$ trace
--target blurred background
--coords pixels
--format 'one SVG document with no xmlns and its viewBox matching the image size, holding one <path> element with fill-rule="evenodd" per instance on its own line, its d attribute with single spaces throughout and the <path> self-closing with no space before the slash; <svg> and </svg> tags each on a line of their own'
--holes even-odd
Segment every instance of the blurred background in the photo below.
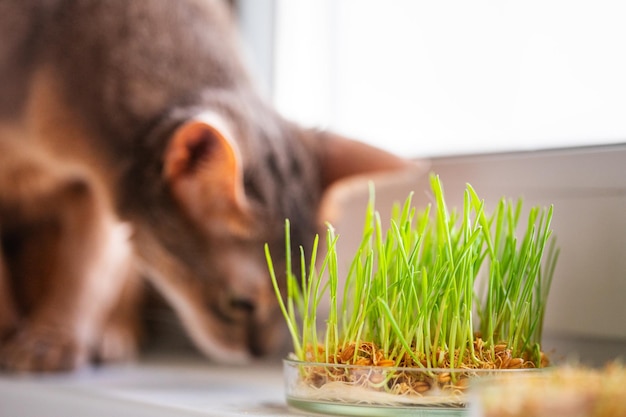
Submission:
<svg viewBox="0 0 626 417">
<path fill-rule="evenodd" d="M 603 0 L 596 2 L 563 0 L 514 2 L 449 0 L 438 2 L 405 0 L 237 0 L 251 63 L 263 87 L 283 114 L 305 124 L 326 126 L 393 151 L 418 157 L 467 153 L 527 150 L 624 142 L 626 105 L 626 56 L 623 52 L 626 34 L 622 19 L 626 12 L 624 2 Z"/>
</svg>

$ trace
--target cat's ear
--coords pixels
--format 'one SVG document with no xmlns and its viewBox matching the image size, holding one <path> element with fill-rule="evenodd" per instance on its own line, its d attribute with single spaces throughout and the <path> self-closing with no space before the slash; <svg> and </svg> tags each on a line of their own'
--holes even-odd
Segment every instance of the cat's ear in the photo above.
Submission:
<svg viewBox="0 0 626 417">
<path fill-rule="evenodd" d="M 430 165 L 427 160 L 422 160 L 404 158 L 360 141 L 350 139 L 331 132 L 318 132 L 314 141 L 314 145 L 320 162 L 320 180 L 323 190 L 323 196 L 319 210 L 320 220 L 333 222 L 340 218 L 342 209 L 355 201 L 366 204 L 369 192 L 369 184 L 373 183 L 377 189 L 377 194 L 382 190 L 386 190 L 390 196 L 404 196 L 404 191 L 412 190 L 425 175 Z"/>
<path fill-rule="evenodd" d="M 321 183 L 325 189 L 343 180 L 397 173 L 408 173 L 423 172 L 425 168 L 425 163 L 404 158 L 365 143 L 347 138 L 330 132 L 320 132 L 318 153 L 321 166 Z"/>
<path fill-rule="evenodd" d="M 171 136 L 165 153 L 163 174 L 173 196 L 190 218 L 200 226 L 209 229 L 213 232 L 236 233 L 245 230 L 248 219 L 247 204 L 243 187 L 243 171 L 239 149 L 233 138 L 232 131 L 223 118 L 213 113 L 204 113 L 199 116 L 182 124 Z"/>
</svg>

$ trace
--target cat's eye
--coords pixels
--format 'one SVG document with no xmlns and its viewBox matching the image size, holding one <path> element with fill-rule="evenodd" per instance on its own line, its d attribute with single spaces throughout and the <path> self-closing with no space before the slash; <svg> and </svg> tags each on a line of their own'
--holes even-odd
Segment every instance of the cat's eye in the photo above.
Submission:
<svg viewBox="0 0 626 417">
<path fill-rule="evenodd" d="M 241 312 L 251 314 L 255 308 L 254 304 L 251 300 L 240 298 L 232 298 L 229 303 L 231 309 L 236 312 Z"/>
<path fill-rule="evenodd" d="M 254 313 L 255 309 L 255 304 L 253 300 L 245 297 L 240 297 L 235 294 L 224 294 L 219 299 L 216 306 L 213 306 L 212 310 L 225 321 L 232 323 L 248 321 Z"/>
</svg>

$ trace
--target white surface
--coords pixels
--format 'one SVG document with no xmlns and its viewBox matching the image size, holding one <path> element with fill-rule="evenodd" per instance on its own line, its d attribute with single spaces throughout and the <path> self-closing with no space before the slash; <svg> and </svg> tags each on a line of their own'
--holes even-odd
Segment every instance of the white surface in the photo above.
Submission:
<svg viewBox="0 0 626 417">
<path fill-rule="evenodd" d="M 175 357 L 146 360 L 131 364 L 88 369 L 69 375 L 27 376 L 17 377 L 0 374 L 0 417 L 105 417 L 229 416 L 292 416 L 285 403 L 281 363 L 276 362 L 256 364 L 244 367 L 223 367 L 210 364 L 202 358 L 187 359 Z"/>
</svg>

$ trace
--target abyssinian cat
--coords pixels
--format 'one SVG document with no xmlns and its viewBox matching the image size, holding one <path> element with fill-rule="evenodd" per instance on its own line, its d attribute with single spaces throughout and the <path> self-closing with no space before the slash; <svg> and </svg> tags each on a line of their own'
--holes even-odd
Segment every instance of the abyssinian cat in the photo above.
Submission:
<svg viewBox="0 0 626 417">
<path fill-rule="evenodd" d="M 291 219 L 294 247 L 309 245 L 319 223 L 318 211 L 327 189 L 341 179 L 376 171 L 411 169 L 413 163 L 359 142 L 324 131 L 305 129 L 282 118 L 257 92 L 239 56 L 236 28 L 229 8 L 217 0 L 0 0 L 0 368 L 13 371 L 48 371 L 73 369 L 94 360 L 119 360 L 133 355 L 137 349 L 143 276 L 168 301 L 196 346 L 217 361 L 238 361 L 272 351 L 279 342 L 282 326 L 267 271 L 263 246 L 267 242 L 275 255 L 284 250 L 284 219 Z"/>
</svg>

